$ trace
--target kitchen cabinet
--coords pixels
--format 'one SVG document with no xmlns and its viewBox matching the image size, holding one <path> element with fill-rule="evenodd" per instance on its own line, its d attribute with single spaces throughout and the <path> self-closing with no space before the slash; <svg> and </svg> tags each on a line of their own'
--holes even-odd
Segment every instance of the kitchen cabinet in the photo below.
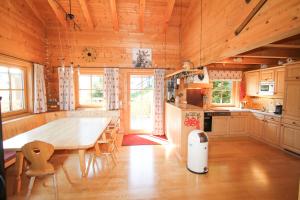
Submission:
<svg viewBox="0 0 300 200">
<path fill-rule="evenodd" d="M 251 118 L 250 124 L 250 128 L 249 132 L 252 137 L 259 139 L 262 137 L 262 131 L 264 123 L 264 116 L 260 114 L 253 114 Z"/>
<path fill-rule="evenodd" d="M 212 132 L 211 134 L 215 136 L 221 136 L 228 135 L 228 130 L 229 118 L 231 117 L 225 116 L 213 116 L 212 119 Z"/>
<path fill-rule="evenodd" d="M 280 146 L 285 149 L 298 153 L 300 153 L 300 127 L 294 126 L 292 126 L 284 124 L 281 129 L 281 137 Z"/>
<path fill-rule="evenodd" d="M 259 88 L 260 72 L 258 71 L 250 71 L 252 72 L 247 72 L 245 73 L 246 87 L 246 94 L 249 96 L 258 96 L 259 92 Z"/>
<path fill-rule="evenodd" d="M 260 77 L 260 81 L 274 81 L 274 70 L 272 69 L 268 69 L 266 70 L 261 70 Z"/>
<path fill-rule="evenodd" d="M 290 64 L 286 66 L 286 75 L 285 79 L 288 80 L 300 80 L 300 62 L 295 62 L 297 63 Z"/>
<path fill-rule="evenodd" d="M 285 86 L 286 84 L 286 88 L 285 92 L 286 92 L 284 100 L 284 108 L 283 113 L 284 117 L 287 117 L 296 118 L 300 119 L 300 81 L 286 81 Z"/>
<path fill-rule="evenodd" d="M 246 126 L 247 116 L 231 116 L 229 122 L 229 134 L 232 135 L 241 135 L 246 134 Z"/>
<path fill-rule="evenodd" d="M 263 132 L 262 136 L 265 141 L 274 145 L 279 145 L 280 137 L 280 123 L 269 120 L 264 120 L 263 131 L 261 132 Z"/>
<path fill-rule="evenodd" d="M 274 96 L 276 96 L 278 98 L 282 98 L 284 97 L 284 93 L 285 77 L 285 69 L 283 66 L 282 68 L 278 68 L 274 70 L 275 82 L 275 87 Z"/>
</svg>

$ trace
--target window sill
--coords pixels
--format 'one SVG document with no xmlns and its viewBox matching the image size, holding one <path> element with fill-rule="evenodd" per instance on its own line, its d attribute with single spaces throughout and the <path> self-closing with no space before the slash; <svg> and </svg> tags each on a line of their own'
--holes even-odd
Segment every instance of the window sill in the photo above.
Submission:
<svg viewBox="0 0 300 200">
<path fill-rule="evenodd" d="M 3 122 L 6 122 L 19 119 L 32 115 L 32 113 L 27 112 L 25 113 L 20 114 L 9 116 L 4 116 L 2 119 Z"/>
</svg>

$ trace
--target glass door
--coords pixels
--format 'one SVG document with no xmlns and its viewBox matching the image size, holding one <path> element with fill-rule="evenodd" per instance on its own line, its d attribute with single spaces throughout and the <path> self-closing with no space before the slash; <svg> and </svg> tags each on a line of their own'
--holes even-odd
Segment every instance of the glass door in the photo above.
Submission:
<svg viewBox="0 0 300 200">
<path fill-rule="evenodd" d="M 153 129 L 153 106 L 154 84 L 154 77 L 151 75 L 130 75 L 130 85 L 129 89 L 130 101 L 130 119 L 129 126 L 130 132 L 135 133 L 151 133 Z"/>
</svg>

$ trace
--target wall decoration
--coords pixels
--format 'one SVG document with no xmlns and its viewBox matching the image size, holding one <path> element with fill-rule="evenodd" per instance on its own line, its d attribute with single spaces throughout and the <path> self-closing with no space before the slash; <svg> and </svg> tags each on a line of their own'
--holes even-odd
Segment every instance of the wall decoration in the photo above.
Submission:
<svg viewBox="0 0 300 200">
<path fill-rule="evenodd" d="M 83 49 L 82 54 L 82 58 L 87 62 L 93 62 L 95 61 L 97 57 L 97 53 L 95 48 L 87 47 Z"/>
<path fill-rule="evenodd" d="M 140 68 L 151 67 L 152 63 L 152 50 L 148 48 L 133 48 L 132 51 L 132 55 L 133 63 L 134 67 Z"/>
<path fill-rule="evenodd" d="M 200 113 L 192 112 L 188 112 L 190 113 L 186 113 L 185 116 L 184 125 L 188 127 L 193 127 L 200 128 Z"/>
</svg>

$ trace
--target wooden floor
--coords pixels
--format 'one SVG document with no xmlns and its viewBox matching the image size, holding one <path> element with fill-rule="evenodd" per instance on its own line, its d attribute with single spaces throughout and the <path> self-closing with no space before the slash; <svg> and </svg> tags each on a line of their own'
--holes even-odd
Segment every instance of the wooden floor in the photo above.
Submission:
<svg viewBox="0 0 300 200">
<path fill-rule="evenodd" d="M 59 154 L 54 156 L 53 161 L 57 165 L 64 162 L 64 166 L 73 184 L 69 183 L 61 167 L 57 166 L 57 171 L 59 194 L 59 199 L 114 199 L 118 200 L 129 199 L 211 199 L 216 200 L 223 199 L 230 200 L 237 199 L 241 200 L 250 199 L 259 199 L 266 200 L 270 199 L 287 200 L 297 200 L 300 174 L 300 159 L 281 151 L 250 139 L 244 139 L 234 139 L 218 141 L 210 141 L 209 148 L 209 172 L 205 175 L 197 175 L 189 172 L 186 168 L 185 164 L 178 161 L 174 155 L 174 151 L 170 145 L 152 146 L 140 146 L 122 147 L 118 157 L 118 163 L 116 167 L 112 168 L 102 167 L 99 159 L 98 165 L 95 169 L 90 171 L 89 176 L 85 179 L 80 178 L 80 171 L 77 154 Z M 51 178 L 37 179 L 33 189 L 32 199 L 54 199 Z M 23 175 L 23 186 L 22 193 L 17 196 L 12 196 L 13 178 L 13 168 L 9 168 L 7 172 L 8 180 L 9 199 L 23 199 L 25 195 L 28 184 L 28 178 Z"/>
</svg>

